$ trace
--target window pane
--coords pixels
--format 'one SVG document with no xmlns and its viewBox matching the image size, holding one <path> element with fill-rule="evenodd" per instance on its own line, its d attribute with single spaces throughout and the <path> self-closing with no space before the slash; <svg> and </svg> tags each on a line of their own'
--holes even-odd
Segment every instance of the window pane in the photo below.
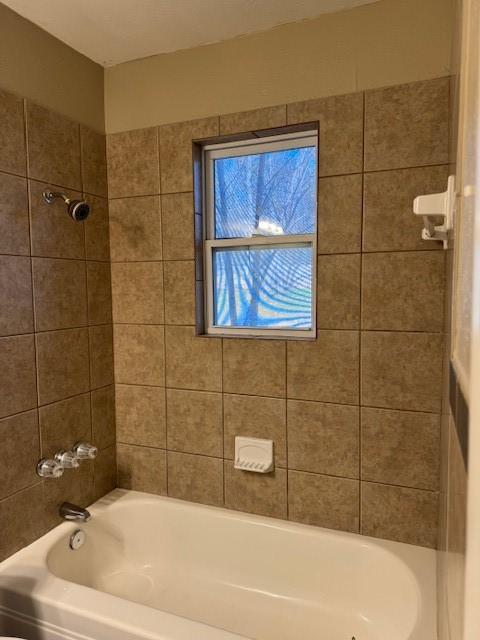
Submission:
<svg viewBox="0 0 480 640">
<path fill-rule="evenodd" d="M 214 298 L 214 325 L 222 327 L 246 327 L 308 329 L 312 328 L 312 246 L 269 248 L 256 246 L 247 248 L 215 249 L 213 256 Z"/>
<path fill-rule="evenodd" d="M 251 237 L 257 235 L 305 234 L 314 232 L 316 213 L 316 195 L 317 163 L 316 146 L 226 158 L 214 160 L 215 238 Z"/>
</svg>

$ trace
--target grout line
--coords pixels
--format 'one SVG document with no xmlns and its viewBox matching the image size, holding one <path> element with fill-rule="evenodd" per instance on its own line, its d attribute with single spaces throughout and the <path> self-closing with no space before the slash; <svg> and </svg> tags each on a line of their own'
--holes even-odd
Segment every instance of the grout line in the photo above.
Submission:
<svg viewBox="0 0 480 640">
<path fill-rule="evenodd" d="M 34 290 L 34 274 L 33 269 L 32 246 L 31 211 L 31 191 L 29 181 L 26 181 L 27 195 L 28 217 L 28 223 L 30 262 L 31 291 L 32 309 L 32 327 L 33 331 L 31 334 L 33 339 L 35 375 L 36 395 L 37 430 L 40 458 L 42 457 L 43 451 L 42 435 L 40 423 L 39 404 L 40 404 L 39 391 L 39 377 L 38 354 L 36 334 L 36 327 L 37 323 L 36 316 L 36 308 Z M 29 151 L 27 121 L 28 117 L 27 110 L 27 103 L 25 99 L 23 101 L 24 123 L 24 129 L 26 161 L 26 171 L 28 176 L 29 168 Z"/>
<path fill-rule="evenodd" d="M 285 396 L 284 403 L 285 429 L 285 449 L 286 471 L 286 519 L 290 520 L 289 495 L 289 465 L 288 444 L 289 438 L 288 415 L 288 401 Z M 288 390 L 288 344 L 286 341 L 284 344 L 285 353 L 284 351 L 285 365 L 285 391 L 287 396 Z M 317 200 L 317 220 L 318 218 L 318 198 Z M 318 280 L 318 273 L 317 278 Z"/>
<path fill-rule="evenodd" d="M 87 259 L 87 230 L 86 223 L 82 221 L 83 235 L 83 240 L 84 260 L 82 260 L 84 264 L 84 275 L 85 293 L 86 297 L 85 304 L 87 326 L 90 327 L 90 297 L 89 293 L 90 285 L 88 276 Z M 88 355 L 89 401 L 90 434 L 91 440 L 92 443 L 94 438 L 93 425 L 92 394 L 92 353 L 91 348 L 92 346 L 90 332 L 88 328 L 87 333 Z M 81 127 L 79 124 L 78 130 L 80 165 L 80 178 L 82 197 L 84 192 L 84 169 Z M 93 490 L 95 496 L 96 494 L 95 465 L 93 460 L 91 467 L 92 472 Z"/>
<path fill-rule="evenodd" d="M 31 257 L 37 259 L 54 260 L 58 260 L 79 262 L 83 262 L 105 264 L 110 264 L 109 260 L 90 259 L 80 258 L 67 257 L 63 256 L 58 256 L 38 255 L 31 252 L 27 254 L 7 253 L 3 253 L 2 256 L 13 257 Z M 141 262 L 139 261 L 133 261 L 136 262 Z M 152 261 L 146 261 L 149 262 L 154 262 Z"/>
<path fill-rule="evenodd" d="M 121 200 L 128 200 L 138 198 L 160 198 L 165 195 L 172 195 L 186 193 L 191 193 L 193 189 L 186 191 L 180 191 L 169 193 L 152 192 L 150 193 L 130 195 L 116 196 L 108 196 L 108 200 L 111 202 Z"/>
<path fill-rule="evenodd" d="M 442 247 L 423 248 L 415 248 L 401 249 L 403 248 L 370 250 L 343 252 L 317 252 L 317 257 L 332 256 L 342 256 L 355 255 L 361 253 L 374 254 L 409 253 L 422 254 L 437 253 L 443 251 Z M 110 260 L 112 264 L 146 263 L 165 262 L 195 262 L 195 255 L 194 257 L 169 259 L 165 258 L 149 259 L 118 259 Z M 104 262 L 109 262 L 105 260 L 97 260 L 89 259 L 89 261 Z M 63 259 L 73 259 L 80 260 L 80 258 L 60 258 Z M 40 256 L 39 257 L 51 257 L 49 256 Z M 6 254 L 9 255 L 17 255 L 15 254 Z M 21 256 L 25 254 L 17 254 Z"/>
<path fill-rule="evenodd" d="M 26 181 L 27 195 L 28 219 L 29 249 L 30 253 L 29 261 L 30 265 L 31 290 L 33 334 L 31 333 L 33 340 L 35 374 L 36 400 L 37 433 L 40 458 L 43 456 L 43 442 L 39 409 L 40 400 L 39 391 L 39 377 L 38 354 L 36 332 L 37 321 L 36 318 L 36 308 L 34 290 L 34 274 L 33 269 L 32 246 L 31 213 L 31 193 L 29 181 Z M 28 175 L 29 159 L 29 151 L 27 123 L 28 116 L 27 111 L 27 103 L 25 98 L 23 101 L 24 127 L 26 171 Z M 43 493 L 43 482 L 40 478 L 40 484 L 42 484 L 42 495 Z"/>
<path fill-rule="evenodd" d="M 8 338 L 12 338 L 30 335 L 36 336 L 45 334 L 86 329 L 86 330 L 95 328 L 100 327 L 105 327 L 112 326 L 112 322 L 107 322 L 105 323 L 101 323 L 89 325 L 83 325 L 71 327 L 63 327 L 51 329 L 34 330 L 23 333 L 12 334 L 4 335 L 0 336 L 0 340 Z M 152 326 L 150 325 L 138 325 L 141 326 Z M 154 326 L 164 326 L 162 325 L 151 325 Z"/>
<path fill-rule="evenodd" d="M 224 341 L 222 337 L 221 342 L 221 349 L 220 353 L 221 361 L 221 378 L 220 382 L 221 388 L 222 419 L 222 487 L 223 491 L 222 495 L 223 501 L 223 505 L 227 504 L 226 503 L 226 488 L 225 465 L 225 418 L 224 399 L 225 395 L 224 388 Z"/>
<path fill-rule="evenodd" d="M 275 469 L 287 472 L 292 471 L 306 475 L 326 477 L 341 480 L 349 480 L 361 483 L 372 484 L 424 492 L 432 494 L 438 494 L 440 490 L 421 487 L 415 487 L 410 485 L 390 483 L 385 481 L 371 480 L 366 479 L 362 480 L 357 476 L 341 475 L 334 474 L 318 471 L 307 470 L 295 467 L 290 467 L 282 465 L 278 465 Z M 187 456 L 192 456 L 222 461 L 223 462 L 233 462 L 235 458 L 229 457 L 224 457 L 206 454 L 194 451 L 189 451 L 159 447 L 130 442 L 118 441 L 118 444 L 129 447 L 134 447 L 140 449 L 160 451 L 164 451 L 168 454 L 169 452 Z"/>
<path fill-rule="evenodd" d="M 164 379 L 165 387 L 163 392 L 165 411 L 165 485 L 166 496 L 169 496 L 169 467 L 168 444 L 168 403 L 166 383 L 167 379 L 167 360 L 166 337 L 165 323 L 164 322 L 163 335 L 163 359 Z M 160 223 L 160 236 L 159 238 L 162 258 L 161 262 L 162 278 L 162 295 L 163 317 L 165 322 L 166 308 L 166 303 L 165 270 L 163 260 L 165 254 L 162 199 L 159 194 L 158 201 L 158 215 Z M 158 187 L 160 193 L 162 189 L 161 154 L 161 142 L 160 138 L 159 127 L 157 127 L 155 132 L 156 138 L 157 159 L 158 173 Z M 112 291 L 112 303 L 113 301 L 113 289 Z"/>
<path fill-rule="evenodd" d="M 0 499 L 0 504 L 12 498 L 13 498 L 19 494 L 26 491 L 38 486 L 42 486 L 42 495 L 43 493 L 43 482 L 41 478 L 39 476 L 39 480 L 36 482 L 25 486 L 20 489 L 15 490 L 14 492 Z"/>
<path fill-rule="evenodd" d="M 190 190 L 161 192 L 120 196 L 115 196 L 105 195 L 86 192 L 88 195 L 110 200 L 121 200 L 137 198 L 154 197 L 168 195 L 177 195 L 194 192 L 191 188 Z M 385 169 L 366 170 L 363 172 L 369 174 L 411 170 L 416 169 L 425 169 L 439 167 L 446 167 L 450 166 L 451 162 L 442 162 L 423 165 L 404 166 Z M 28 166 L 25 174 L 17 173 L 2 169 L 0 173 L 19 178 L 27 179 L 37 183 L 46 184 L 68 190 L 73 191 L 80 192 L 79 188 L 47 181 L 43 179 L 33 177 L 28 175 Z M 355 175 L 361 175 L 362 171 L 353 171 L 344 173 L 321 175 L 317 176 L 319 180 Z"/>
<path fill-rule="evenodd" d="M 440 167 L 448 167 L 450 163 L 446 162 L 441 162 L 437 163 L 434 163 L 423 165 L 404 166 L 382 169 L 365 169 L 363 173 L 368 174 L 382 173 L 403 171 L 424 169 Z"/>
<path fill-rule="evenodd" d="M 403 413 L 410 413 L 441 416 L 441 411 L 427 411 L 420 409 L 409 409 L 394 407 L 389 407 L 367 404 L 363 405 L 349 403 L 335 402 L 323 400 L 280 396 L 265 396 L 242 393 L 237 393 L 223 392 L 227 395 L 258 398 L 265 398 L 277 400 L 287 400 L 295 402 L 315 403 L 338 406 L 346 406 L 358 408 L 360 407 L 380 410 L 385 411 L 395 411 Z M 215 393 L 219 394 L 223 393 L 217 389 L 201 389 L 183 388 L 171 386 L 155 385 L 143 383 L 129 383 L 116 380 L 116 384 L 120 385 L 155 388 L 164 388 L 179 391 L 198 393 Z M 111 385 L 103 385 L 103 387 Z"/>
<path fill-rule="evenodd" d="M 27 176 L 23 176 L 15 174 L 8 174 L 13 175 L 17 177 L 24 178 L 31 182 L 41 185 L 45 185 L 51 187 L 78 194 L 83 194 L 81 186 L 76 186 L 74 187 L 70 185 L 60 184 L 50 181 L 43 179 L 37 178 L 32 176 L 27 173 Z"/>
<path fill-rule="evenodd" d="M 360 276 L 359 299 L 359 318 L 360 322 L 358 372 L 359 390 L 358 431 L 358 474 L 359 478 L 358 493 L 358 532 L 361 533 L 362 529 L 362 497 L 363 493 L 362 480 L 362 449 L 363 445 L 362 432 L 362 412 L 361 408 L 362 402 L 362 385 L 363 381 L 362 370 L 362 344 L 363 312 L 363 286 L 364 282 L 363 275 L 364 224 L 365 214 L 365 171 L 366 149 L 365 137 L 366 135 L 366 96 L 364 91 L 363 94 L 362 147 L 363 170 L 361 179 L 362 183 L 361 215 L 360 238 Z"/>
<path fill-rule="evenodd" d="M 342 328 L 317 327 L 318 332 L 337 332 L 360 333 L 380 333 L 403 334 L 443 335 L 444 331 L 423 330 L 401 329 L 375 329 L 369 328 L 367 329 L 353 328 L 346 329 Z M 200 334 L 194 337 L 232 340 L 233 339 L 278 341 L 297 343 L 315 343 L 318 338 L 287 338 L 283 336 L 262 336 L 234 335 L 228 336 L 216 334 Z M 139 327 L 146 326 L 164 326 L 180 328 L 195 328 L 195 325 L 185 324 L 158 323 L 121 322 L 117 321 L 112 324 L 118 325 Z M 101 324 L 111 324 L 111 323 L 98 323 Z M 89 327 L 95 325 L 85 325 Z"/>
</svg>

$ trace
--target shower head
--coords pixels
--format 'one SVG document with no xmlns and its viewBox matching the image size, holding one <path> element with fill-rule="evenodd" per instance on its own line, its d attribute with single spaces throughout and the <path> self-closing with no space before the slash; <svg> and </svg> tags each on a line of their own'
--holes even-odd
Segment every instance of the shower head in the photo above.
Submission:
<svg viewBox="0 0 480 640">
<path fill-rule="evenodd" d="M 90 212 L 90 207 L 86 201 L 71 199 L 64 194 L 59 192 L 53 192 L 47 190 L 43 192 L 43 198 L 46 203 L 51 204 L 55 199 L 59 198 L 63 200 L 67 207 L 68 215 L 75 221 L 82 221 L 86 219 Z"/>
</svg>

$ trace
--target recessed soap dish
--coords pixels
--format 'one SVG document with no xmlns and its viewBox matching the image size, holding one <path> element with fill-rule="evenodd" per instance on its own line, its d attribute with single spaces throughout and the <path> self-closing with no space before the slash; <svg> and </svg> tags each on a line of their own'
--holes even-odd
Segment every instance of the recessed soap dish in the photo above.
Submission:
<svg viewBox="0 0 480 640">
<path fill-rule="evenodd" d="M 273 470 L 273 441 L 259 438 L 235 436 L 235 461 L 234 468 L 242 470 L 260 473 L 267 473 Z"/>
</svg>

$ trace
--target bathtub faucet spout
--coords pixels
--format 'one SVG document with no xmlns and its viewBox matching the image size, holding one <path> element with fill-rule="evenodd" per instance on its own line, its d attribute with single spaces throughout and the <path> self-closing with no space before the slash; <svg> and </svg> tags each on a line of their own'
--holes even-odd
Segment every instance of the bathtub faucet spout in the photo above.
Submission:
<svg viewBox="0 0 480 640">
<path fill-rule="evenodd" d="M 73 521 L 81 521 L 86 522 L 91 519 L 91 515 L 88 510 L 68 502 L 64 502 L 60 507 L 59 511 L 60 515 L 64 520 Z"/>
</svg>

